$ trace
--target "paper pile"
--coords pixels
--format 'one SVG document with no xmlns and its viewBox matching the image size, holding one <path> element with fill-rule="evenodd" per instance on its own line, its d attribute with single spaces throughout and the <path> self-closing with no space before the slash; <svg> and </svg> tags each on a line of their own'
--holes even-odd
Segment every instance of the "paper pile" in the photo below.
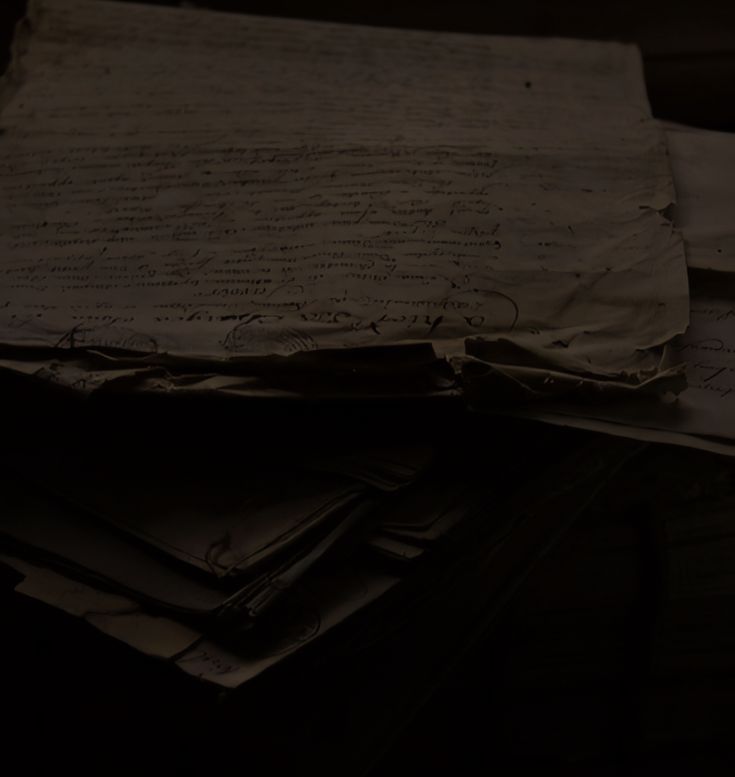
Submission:
<svg viewBox="0 0 735 777">
<path fill-rule="evenodd" d="M 34 2 L 16 41 L 14 63 L 6 80 L 0 149 L 3 297 L 0 301 L 0 338 L 8 368 L 86 391 L 206 392 L 263 396 L 407 396 L 460 393 L 476 384 L 495 397 L 522 399 L 547 394 L 660 392 L 682 386 L 681 369 L 668 361 L 664 346 L 688 324 L 688 291 L 683 245 L 667 216 L 674 194 L 663 132 L 650 115 L 638 52 L 631 46 L 580 41 L 488 37 L 379 29 L 76 0 Z"/>
<path fill-rule="evenodd" d="M 85 618 L 97 627 L 154 656 L 177 659 L 186 671 L 208 677 L 201 654 L 204 634 L 230 645 L 246 645 L 234 678 L 228 675 L 223 684 L 236 686 L 390 589 L 400 578 L 384 568 L 369 551 L 370 541 L 392 527 L 389 514 L 384 528 L 378 504 L 391 503 L 391 492 L 415 480 L 427 464 L 426 451 L 403 451 L 401 467 L 391 467 L 395 449 L 382 458 L 376 450 L 354 453 L 349 472 L 323 461 L 315 472 L 314 462 L 256 468 L 238 461 L 238 473 L 230 463 L 197 455 L 169 456 L 164 467 L 142 455 L 124 465 L 113 446 L 100 464 L 99 450 L 67 454 L 62 465 L 46 470 L 39 452 L 3 483 L 5 503 L 0 525 L 4 551 L 3 561 L 26 576 L 18 590 Z M 450 500 L 445 508 L 421 511 L 417 533 L 421 538 L 453 504 Z M 23 482 L 21 473 L 33 472 L 33 482 Z"/>
<path fill-rule="evenodd" d="M 109 441 L 89 446 L 87 434 L 95 419 L 75 419 L 81 439 L 75 444 L 52 428 L 43 440 L 12 440 L 13 455 L 3 460 L 5 501 L 0 521 L 0 560 L 24 576 L 16 590 L 84 619 L 98 629 L 150 655 L 173 662 L 185 672 L 229 688 L 235 688 L 311 642 L 372 602 L 402 622 L 415 607 L 455 592 L 468 613 L 482 601 L 486 619 L 634 450 L 635 445 L 589 445 L 587 438 L 564 434 L 551 428 L 531 446 L 518 439 L 516 425 L 492 427 L 496 453 L 486 453 L 489 430 L 470 425 L 419 449 L 395 444 L 384 451 L 363 442 L 342 459 L 329 459 L 316 442 L 307 460 L 292 452 L 280 465 L 256 455 L 211 452 L 202 445 L 161 455 L 160 444 L 134 454 L 130 440 L 110 429 Z M 389 626 L 376 615 L 371 633 L 374 640 Z M 402 592 L 403 603 L 381 603 L 392 590 Z M 352 433 L 365 439 L 357 424 Z"/>
<path fill-rule="evenodd" d="M 618 44 L 397 31 L 77 0 L 34 1 L 16 37 L 14 62 L 3 84 L 0 145 L 0 361 L 8 376 L 64 387 L 86 396 L 170 395 L 301 400 L 427 399 L 510 412 L 531 401 L 534 417 L 566 418 L 564 399 L 581 425 L 600 425 L 634 395 L 664 413 L 662 397 L 682 391 L 686 382 L 675 339 L 687 330 L 690 306 L 684 244 L 671 219 L 675 196 L 663 130 L 650 116 L 637 50 Z M 354 432 L 350 446 L 318 445 L 324 429 L 300 439 L 293 426 L 272 425 L 276 446 L 249 445 L 221 457 L 210 447 L 149 445 L 145 424 L 132 449 L 110 437 L 76 446 L 70 439 L 16 446 L 3 487 L 7 504 L 0 519 L 3 561 L 25 576 L 18 588 L 198 677 L 233 688 L 388 593 L 450 537 L 460 537 L 440 567 L 457 575 L 435 595 L 460 595 L 490 611 L 634 448 L 612 441 L 606 454 L 579 456 L 560 479 L 556 469 L 574 435 L 536 429 L 534 447 L 497 424 L 479 446 L 464 438 L 419 444 L 382 424 L 380 440 Z M 679 211 L 692 253 L 712 236 L 692 197 Z M 724 308 L 694 301 L 694 325 L 717 326 Z M 686 434 L 717 435 L 697 410 Z"/>
</svg>

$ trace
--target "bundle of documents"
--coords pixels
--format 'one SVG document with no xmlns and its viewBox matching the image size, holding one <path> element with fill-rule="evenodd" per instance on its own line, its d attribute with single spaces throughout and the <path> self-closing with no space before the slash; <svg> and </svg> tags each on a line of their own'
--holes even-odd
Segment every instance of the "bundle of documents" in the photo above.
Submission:
<svg viewBox="0 0 735 777">
<path fill-rule="evenodd" d="M 79 441 L 53 425 L 40 440 L 7 437 L 14 453 L 3 461 L 5 502 L 0 521 L 0 561 L 24 576 L 17 590 L 78 617 L 149 655 L 172 661 L 185 672 L 229 688 L 237 687 L 396 588 L 400 582 L 438 570 L 437 577 L 413 592 L 411 608 L 451 583 L 452 575 L 477 575 L 483 567 L 457 565 L 468 553 L 503 554 L 494 564 L 497 581 L 464 596 L 491 600 L 519 581 L 636 446 L 589 448 L 586 441 L 548 429 L 530 449 L 513 425 L 492 430 L 497 454 L 481 455 L 488 431 L 457 430 L 453 436 L 413 449 L 399 441 L 381 449 L 372 445 L 356 423 L 352 432 L 362 440 L 350 450 L 331 435 L 327 447 L 314 440 L 307 457 L 280 452 L 278 464 L 259 446 L 251 453 L 230 447 L 214 452 L 192 434 L 193 447 L 169 450 L 160 441 L 140 452 L 111 424 L 107 439 L 90 444 L 89 428 L 97 421 L 82 414 L 73 420 Z M 565 473 L 543 465 L 553 448 Z M 346 455 L 330 459 L 326 452 L 335 442 Z M 405 602 L 392 616 L 406 619 Z M 522 498 L 515 490 L 536 483 Z M 309 431 L 291 424 L 294 433 Z"/>
<path fill-rule="evenodd" d="M 401 467 L 392 468 L 390 457 L 371 450 L 355 454 L 348 472 L 313 462 L 260 468 L 247 461 L 225 462 L 187 452 L 185 456 L 168 455 L 165 466 L 140 456 L 126 465 L 110 450 L 99 465 L 100 446 L 90 453 L 67 451 L 63 461 L 46 471 L 40 457 L 15 469 L 2 485 L 6 499 L 0 525 L 5 563 L 26 576 L 18 590 L 86 619 L 96 627 L 152 655 L 175 659 L 185 671 L 229 685 L 238 685 L 393 587 L 400 578 L 369 556 L 368 549 L 394 528 L 407 531 L 415 543 L 440 528 L 447 512 L 462 506 L 451 500 L 427 507 L 416 499 L 403 499 L 402 523 L 375 508 L 384 500 L 391 504 L 390 492 L 414 480 L 425 466 L 425 451 L 404 451 Z M 216 662 L 217 647 L 206 647 L 205 634 L 245 650 L 228 674 L 206 661 Z M 34 472 L 32 482 L 22 480 L 22 470 Z M 415 548 L 407 539 L 399 547 Z"/>
<path fill-rule="evenodd" d="M 134 455 L 107 431 L 15 446 L 3 487 L 7 502 L 0 518 L 0 558 L 24 577 L 17 590 L 83 618 L 98 629 L 210 682 L 235 688 L 364 608 L 387 600 L 424 562 L 463 537 L 443 559 L 458 576 L 457 559 L 481 564 L 442 592 L 472 589 L 475 602 L 500 601 L 637 445 L 618 441 L 594 455 L 578 451 L 579 433 L 538 426 L 519 445 L 520 416 L 624 436 L 681 443 L 731 453 L 735 434 L 730 297 L 701 288 L 690 298 L 687 267 L 729 273 L 735 247 L 723 204 L 730 182 L 697 174 L 734 152 L 729 138 L 662 126 L 651 118 L 637 50 L 620 44 L 388 30 L 88 0 L 32 0 L 14 41 L 14 59 L 2 84 L 0 120 L 0 366 L 6 378 L 58 389 L 60 402 L 132 396 L 240 401 L 242 413 L 259 414 L 262 401 L 428 400 L 425 424 L 438 423 L 446 403 L 483 411 L 495 431 L 481 442 L 415 439 L 383 425 L 378 436 L 355 432 L 349 445 L 332 445 L 325 430 L 273 426 L 276 446 L 231 442 L 225 457 L 214 444 L 166 446 L 148 421 L 139 427 Z M 479 595 L 488 558 L 499 579 Z M 554 465 L 576 455 L 560 477 Z"/>
<path fill-rule="evenodd" d="M 682 387 L 682 367 L 670 360 L 666 345 L 688 325 L 689 305 L 684 245 L 667 215 L 675 198 L 664 133 L 650 115 L 639 54 L 633 46 L 580 41 L 490 37 L 381 29 L 86 0 L 33 0 L 16 37 L 13 62 L 5 79 L 2 118 L 2 300 L 0 304 L 0 339 L 8 368 L 85 391 L 206 392 L 244 396 L 424 396 L 481 392 L 499 403 L 543 396 L 660 393 Z"/>
</svg>

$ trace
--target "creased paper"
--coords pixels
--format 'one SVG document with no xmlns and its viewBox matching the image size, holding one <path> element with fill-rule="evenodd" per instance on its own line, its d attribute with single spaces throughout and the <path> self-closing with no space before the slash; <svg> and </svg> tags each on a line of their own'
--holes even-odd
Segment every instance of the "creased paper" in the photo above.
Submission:
<svg viewBox="0 0 735 777">
<path fill-rule="evenodd" d="M 574 401 L 540 404 L 523 414 L 554 423 L 640 439 L 684 445 L 726 455 L 735 455 L 735 281 L 735 231 L 731 204 L 735 195 L 735 135 L 675 127 L 668 130 L 678 201 L 677 212 L 687 247 L 687 259 L 692 269 L 716 271 L 718 276 L 698 277 L 692 286 L 690 327 L 686 333 L 673 341 L 671 349 L 686 367 L 688 386 L 684 392 L 663 402 L 643 396 L 630 397 L 602 405 Z"/>
</svg>

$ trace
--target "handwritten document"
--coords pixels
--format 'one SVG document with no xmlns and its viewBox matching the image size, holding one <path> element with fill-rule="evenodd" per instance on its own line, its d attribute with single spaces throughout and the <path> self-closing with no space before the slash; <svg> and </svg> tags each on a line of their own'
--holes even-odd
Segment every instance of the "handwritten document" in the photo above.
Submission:
<svg viewBox="0 0 735 777">
<path fill-rule="evenodd" d="M 689 369 L 689 387 L 685 395 L 680 399 L 682 410 L 687 416 L 687 426 L 695 433 L 713 436 L 735 437 L 735 298 L 720 298 L 696 295 L 692 299 L 692 324 L 690 332 L 681 341 L 679 349 L 686 359 Z"/>
<path fill-rule="evenodd" d="M 288 354 L 325 349 L 430 342 L 439 356 L 462 357 L 468 341 L 508 340 L 560 368 L 605 377 L 655 369 L 653 350 L 686 328 L 688 293 L 682 241 L 662 213 L 675 198 L 661 129 L 651 120 L 637 50 L 612 43 L 492 37 L 383 29 L 75 0 L 35 2 L 18 39 L 0 118 L 0 344 L 7 346 L 98 349 L 215 360 Z"/>
</svg>

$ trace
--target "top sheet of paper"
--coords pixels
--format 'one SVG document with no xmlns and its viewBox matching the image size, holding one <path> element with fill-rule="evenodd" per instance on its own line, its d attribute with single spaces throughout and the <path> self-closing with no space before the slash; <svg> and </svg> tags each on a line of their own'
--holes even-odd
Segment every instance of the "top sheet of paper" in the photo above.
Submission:
<svg viewBox="0 0 735 777">
<path fill-rule="evenodd" d="M 637 50 L 618 44 L 390 30 L 79 0 L 45 0 L 32 7 L 7 83 L 0 141 L 0 341 L 1 345 L 111 348 L 216 359 L 428 341 L 440 355 L 463 355 L 467 337 L 507 338 L 563 368 L 604 376 L 635 372 L 653 364 L 646 351 L 685 329 L 688 317 L 687 281 L 681 241 L 661 212 L 674 198 L 662 133 L 650 117 Z"/>
</svg>

